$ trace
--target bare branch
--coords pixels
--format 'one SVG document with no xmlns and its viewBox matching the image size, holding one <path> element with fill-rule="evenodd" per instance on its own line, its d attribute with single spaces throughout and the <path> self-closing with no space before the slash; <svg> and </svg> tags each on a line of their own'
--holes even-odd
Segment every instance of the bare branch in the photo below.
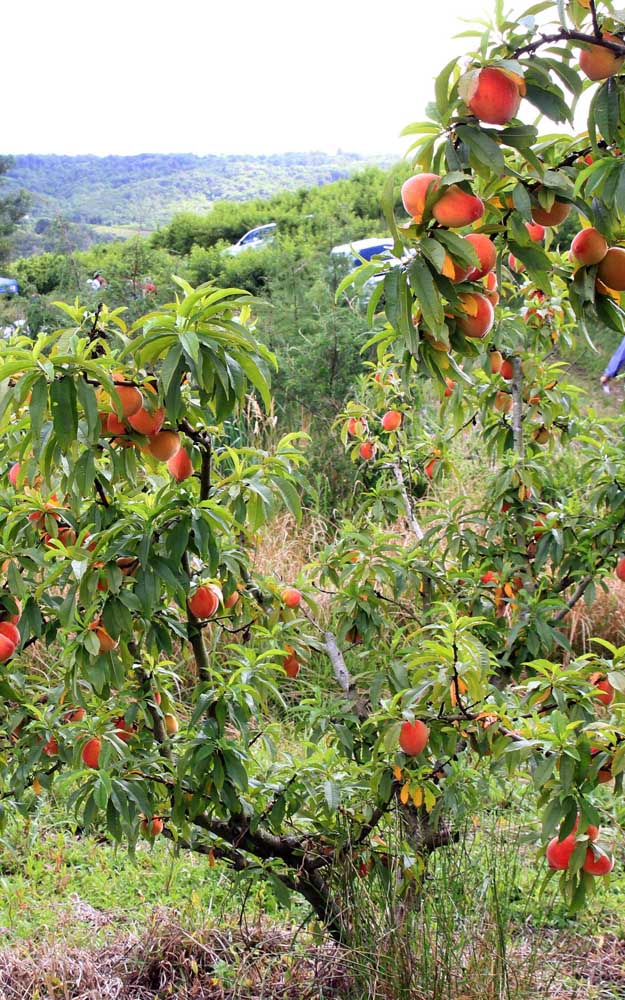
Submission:
<svg viewBox="0 0 625 1000">
<path fill-rule="evenodd" d="M 394 462 L 392 466 L 393 472 L 401 493 L 408 522 L 413 533 L 419 541 L 423 540 L 424 533 L 419 523 L 416 518 L 412 504 L 406 487 L 402 469 L 398 462 Z"/>
</svg>

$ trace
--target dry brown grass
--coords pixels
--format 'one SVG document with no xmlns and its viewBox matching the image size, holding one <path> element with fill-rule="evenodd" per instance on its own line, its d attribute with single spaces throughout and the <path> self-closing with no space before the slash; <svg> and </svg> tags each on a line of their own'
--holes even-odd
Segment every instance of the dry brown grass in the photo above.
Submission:
<svg viewBox="0 0 625 1000">
<path fill-rule="evenodd" d="M 577 652 L 586 652 L 593 648 L 592 637 L 600 637 L 618 646 L 625 643 L 625 584 L 614 578 L 609 578 L 605 580 L 606 591 L 601 587 L 597 588 L 595 600 L 589 606 L 585 601 L 581 601 L 573 608 L 568 617 L 570 641 Z"/>
<path fill-rule="evenodd" d="M 284 513 L 275 518 L 258 536 L 252 559 L 254 570 L 259 573 L 269 575 L 276 575 L 285 583 L 293 581 L 306 565 L 328 541 L 327 526 L 320 516 L 307 515 L 300 526 L 290 514 Z"/>
<path fill-rule="evenodd" d="M 62 943 L 48 943 L 35 952 L 30 946 L 0 951 L 0 1000 L 151 1000 L 168 997 L 178 1000 L 313 1000 L 317 998 L 346 998 L 349 992 L 349 979 L 339 950 L 333 944 L 299 946 L 290 930 L 263 925 L 247 930 L 209 927 L 191 933 L 173 921 L 166 911 L 156 911 L 144 935 L 120 938 L 111 945 L 94 950 L 63 947 Z"/>
</svg>

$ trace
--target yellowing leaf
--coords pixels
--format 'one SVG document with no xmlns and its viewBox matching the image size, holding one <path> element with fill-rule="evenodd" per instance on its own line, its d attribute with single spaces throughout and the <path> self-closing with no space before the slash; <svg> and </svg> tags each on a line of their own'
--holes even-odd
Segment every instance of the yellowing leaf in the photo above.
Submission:
<svg viewBox="0 0 625 1000">
<path fill-rule="evenodd" d="M 419 787 L 415 789 L 412 795 L 412 800 L 415 807 L 418 808 L 423 804 L 423 789 Z"/>
<path fill-rule="evenodd" d="M 456 273 L 454 264 L 449 254 L 446 254 L 444 260 L 442 270 L 441 272 L 443 276 L 450 278 L 452 281 L 455 277 L 455 273 Z"/>
<path fill-rule="evenodd" d="M 430 813 L 433 809 L 436 803 L 436 797 L 430 788 L 426 788 L 424 791 L 424 802 L 427 813 Z"/>
<path fill-rule="evenodd" d="M 472 294 L 464 294 L 459 296 L 462 304 L 462 310 L 465 314 L 473 317 L 477 315 L 479 300 Z"/>
<path fill-rule="evenodd" d="M 215 862 L 215 856 L 213 851 L 211 848 L 208 855 L 208 859 L 209 867 L 213 868 L 214 867 L 215 867 L 216 860 Z"/>
<path fill-rule="evenodd" d="M 399 765 L 395 765 L 393 769 L 393 775 L 394 779 L 398 781 L 401 780 L 402 776 L 402 769 Z"/>
<path fill-rule="evenodd" d="M 403 805 L 407 804 L 410 797 L 410 788 L 408 783 L 403 785 L 400 794 L 400 800 Z"/>
</svg>

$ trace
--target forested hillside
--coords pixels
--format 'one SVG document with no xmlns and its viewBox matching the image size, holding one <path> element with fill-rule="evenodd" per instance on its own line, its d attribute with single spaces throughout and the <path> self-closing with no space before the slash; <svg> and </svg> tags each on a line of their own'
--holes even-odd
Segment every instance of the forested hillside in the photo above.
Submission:
<svg viewBox="0 0 625 1000">
<path fill-rule="evenodd" d="M 279 191 L 326 184 L 347 176 L 371 160 L 349 153 L 328 154 L 312 152 L 278 154 L 269 156 L 150 154 L 134 156 L 108 156 L 16 155 L 8 177 L 10 188 L 28 190 L 32 199 L 30 216 L 19 237 L 19 252 L 23 254 L 52 249 L 78 249 L 102 239 L 127 235 L 123 227 L 131 227 L 135 232 L 148 231 L 168 222 L 174 213 L 182 211 L 205 211 L 217 200 L 234 201 L 267 197 Z M 63 219 L 64 226 L 59 230 L 58 219 Z"/>
</svg>

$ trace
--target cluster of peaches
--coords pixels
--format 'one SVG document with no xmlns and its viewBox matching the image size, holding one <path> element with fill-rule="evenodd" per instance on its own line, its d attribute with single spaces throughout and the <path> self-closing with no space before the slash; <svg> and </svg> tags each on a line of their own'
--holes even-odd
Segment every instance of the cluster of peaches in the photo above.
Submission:
<svg viewBox="0 0 625 1000">
<path fill-rule="evenodd" d="M 591 824 L 587 825 L 583 833 L 579 833 L 579 817 L 578 815 L 572 832 L 561 840 L 556 836 L 549 843 L 546 849 L 546 856 L 549 867 L 553 870 L 564 871 L 570 868 L 572 856 L 578 845 L 584 843 L 588 845 L 582 866 L 582 870 L 594 876 L 608 875 L 614 867 L 614 858 L 596 845 L 600 831 L 598 827 Z"/>
<path fill-rule="evenodd" d="M 447 185 L 439 174 L 423 173 L 409 178 L 402 187 L 401 195 L 405 211 L 418 226 L 433 220 L 440 228 L 457 229 L 472 225 L 482 218 L 486 207 L 481 199 L 455 183 Z M 454 282 L 484 281 L 485 290 L 459 294 L 460 305 L 456 321 L 457 329 L 467 338 L 484 338 L 494 324 L 493 306 L 498 300 L 494 270 L 497 251 L 487 235 L 475 233 L 465 237 L 473 246 L 479 261 L 479 267 L 463 269 L 446 254 L 441 273 Z M 525 89 L 523 78 L 504 66 L 488 66 L 468 71 L 459 82 L 459 94 L 469 113 L 483 123 L 502 126 L 508 124 L 517 114 Z M 602 235 L 592 228 L 578 234 L 571 247 L 572 259 L 585 266 L 599 265 L 598 273 L 599 289 L 604 292 L 625 290 L 625 249 L 609 247 Z M 536 184 L 533 191 L 532 222 L 526 225 L 531 237 L 535 241 L 544 238 L 545 228 L 561 224 L 571 211 L 571 204 L 554 199 L 544 192 L 545 204 L 541 203 L 541 184 Z M 580 54 L 579 67 L 592 82 L 619 74 L 625 62 L 624 56 L 598 44 L 584 44 Z M 622 46 L 622 39 L 603 31 L 601 40 Z M 523 271 L 523 265 L 510 255 L 508 262 L 512 271 Z"/>
<path fill-rule="evenodd" d="M 163 429 L 165 414 L 163 407 L 151 407 L 138 387 L 124 381 L 115 381 L 116 391 L 116 402 L 122 414 L 122 420 L 118 417 L 116 412 L 100 411 L 100 417 L 103 435 L 110 436 L 114 445 L 131 446 L 137 444 L 132 436 L 133 432 L 148 438 L 147 444 L 139 446 L 159 461 L 166 462 L 171 475 L 180 483 L 193 474 L 193 465 L 187 450 L 182 446 L 178 433 L 170 429 Z M 148 385 L 144 388 L 153 393 L 153 388 Z M 100 401 L 105 395 L 101 390 L 99 394 Z"/>
<path fill-rule="evenodd" d="M 381 431 L 388 433 L 394 433 L 401 428 L 403 421 L 403 415 L 399 410 L 391 409 L 383 414 L 380 421 Z M 347 431 L 349 436 L 359 438 L 366 436 L 369 432 L 368 424 L 365 418 L 348 418 Z M 375 441 L 368 437 L 359 445 L 359 455 L 365 462 L 375 458 L 376 448 Z M 435 449 L 424 465 L 424 474 L 430 481 L 433 477 L 436 466 L 440 460 L 440 453 Z M 450 396 L 456 383 L 450 379 L 446 379 L 445 395 Z M 381 376 L 376 372 L 376 381 L 381 381 Z"/>
</svg>

